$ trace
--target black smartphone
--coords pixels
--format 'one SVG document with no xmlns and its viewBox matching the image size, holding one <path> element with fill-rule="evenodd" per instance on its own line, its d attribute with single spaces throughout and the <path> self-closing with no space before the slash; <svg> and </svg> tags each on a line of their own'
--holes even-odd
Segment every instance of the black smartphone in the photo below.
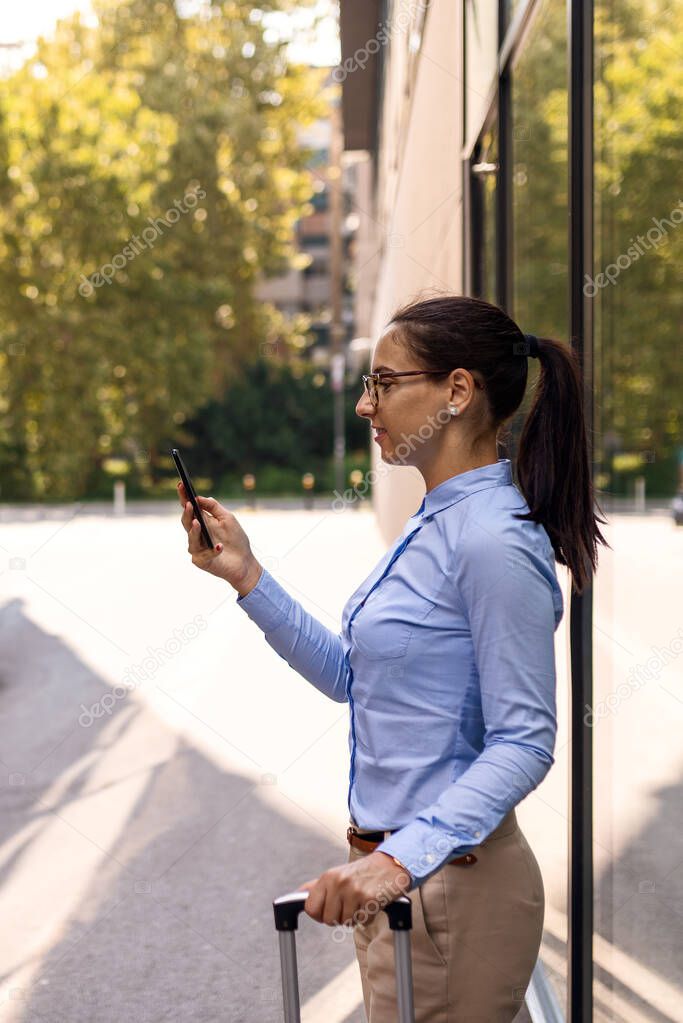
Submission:
<svg viewBox="0 0 683 1023">
<path fill-rule="evenodd" d="M 197 501 L 195 491 L 182 459 L 180 452 L 176 449 L 172 449 L 171 454 L 175 463 L 178 473 L 183 484 L 187 497 L 191 502 L 193 506 L 195 518 L 199 521 L 202 535 L 206 546 L 212 550 L 215 546 L 211 538 L 207 528 L 199 505 Z"/>
</svg>

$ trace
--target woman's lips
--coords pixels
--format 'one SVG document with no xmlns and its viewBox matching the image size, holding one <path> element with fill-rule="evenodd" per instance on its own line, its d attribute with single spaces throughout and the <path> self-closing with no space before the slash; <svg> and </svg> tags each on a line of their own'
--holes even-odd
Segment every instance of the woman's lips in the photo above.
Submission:
<svg viewBox="0 0 683 1023">
<path fill-rule="evenodd" d="M 379 442 L 386 434 L 386 430 L 382 429 L 375 433 L 374 439 Z"/>
</svg>

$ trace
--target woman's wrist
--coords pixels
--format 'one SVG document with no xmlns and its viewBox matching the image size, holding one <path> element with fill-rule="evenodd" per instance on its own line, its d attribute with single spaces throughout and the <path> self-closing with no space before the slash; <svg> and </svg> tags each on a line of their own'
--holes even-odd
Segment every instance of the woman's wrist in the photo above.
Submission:
<svg viewBox="0 0 683 1023">
<path fill-rule="evenodd" d="M 261 576 L 263 568 L 255 558 L 247 570 L 242 580 L 233 586 L 237 591 L 239 597 L 244 597 L 256 586 Z"/>
<path fill-rule="evenodd" d="M 397 858 L 391 854 L 382 850 L 376 850 L 382 855 L 392 861 L 394 865 L 400 869 L 400 873 L 396 876 L 396 880 L 409 889 L 413 884 L 415 879 L 404 864 Z"/>
</svg>

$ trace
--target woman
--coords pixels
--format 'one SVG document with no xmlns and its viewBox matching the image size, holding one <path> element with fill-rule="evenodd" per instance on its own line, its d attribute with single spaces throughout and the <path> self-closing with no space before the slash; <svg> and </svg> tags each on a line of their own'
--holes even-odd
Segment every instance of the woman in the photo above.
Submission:
<svg viewBox="0 0 683 1023">
<path fill-rule="evenodd" d="M 537 861 L 516 821 L 515 806 L 541 782 L 552 764 L 556 731 L 554 633 L 565 611 L 553 561 L 568 566 L 576 593 L 584 588 L 597 563 L 597 543 L 605 543 L 595 516 L 579 371 L 573 352 L 563 343 L 527 335 L 500 309 L 476 298 L 442 295 L 407 305 L 395 312 L 377 343 L 357 413 L 370 421 L 385 464 L 415 466 L 424 478 L 427 494 L 396 542 L 344 606 L 341 632 L 336 636 L 303 609 L 256 560 L 235 517 L 211 498 L 199 499 L 220 542 L 215 552 L 201 548 L 199 529 L 188 503 L 182 516 L 194 565 L 228 580 L 238 592 L 237 604 L 263 629 L 267 642 L 301 675 L 335 701 L 350 703 L 349 861 L 304 883 L 307 914 L 329 925 L 352 924 L 368 1023 L 394 1023 L 397 1017 L 392 935 L 382 905 L 404 892 L 413 904 L 412 956 L 416 1023 L 509 1023 L 519 1011 L 539 951 L 544 915 L 544 889 Z M 519 444 L 517 488 L 509 459 L 496 457 L 499 431 L 523 402 L 530 356 L 540 360 L 540 375 Z"/>
</svg>

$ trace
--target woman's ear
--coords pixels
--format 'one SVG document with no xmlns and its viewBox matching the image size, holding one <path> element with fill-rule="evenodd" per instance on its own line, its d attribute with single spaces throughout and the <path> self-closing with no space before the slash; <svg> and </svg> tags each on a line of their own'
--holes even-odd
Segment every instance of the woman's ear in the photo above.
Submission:
<svg viewBox="0 0 683 1023">
<path fill-rule="evenodd" d="M 449 394 L 449 402 L 458 406 L 462 410 L 473 396 L 476 389 L 474 378 L 469 371 L 459 368 L 452 372 L 449 378 L 450 391 Z"/>
</svg>

